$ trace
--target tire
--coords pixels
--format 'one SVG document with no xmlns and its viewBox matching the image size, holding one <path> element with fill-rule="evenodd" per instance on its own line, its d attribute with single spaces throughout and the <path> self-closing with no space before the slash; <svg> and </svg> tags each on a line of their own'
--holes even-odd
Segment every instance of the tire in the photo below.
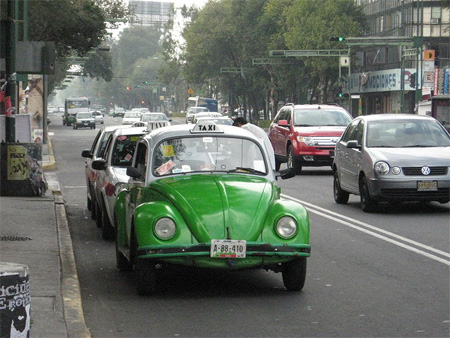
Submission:
<svg viewBox="0 0 450 338">
<path fill-rule="evenodd" d="M 296 175 L 300 174 L 302 170 L 302 166 L 299 163 L 295 158 L 294 150 L 292 145 L 290 145 L 288 149 L 288 154 L 287 167 L 289 168 L 293 168 L 295 172 Z"/>
<path fill-rule="evenodd" d="M 155 293 L 156 285 L 156 272 L 155 265 L 152 261 L 145 259 L 138 259 L 136 266 L 136 279 L 137 291 L 139 295 L 143 296 L 147 296 Z"/>
<path fill-rule="evenodd" d="M 341 204 L 345 204 L 348 202 L 349 198 L 349 193 L 341 189 L 340 184 L 339 176 L 337 171 L 334 171 L 333 188 L 334 198 L 336 203 Z"/>
<path fill-rule="evenodd" d="M 115 236 L 115 241 L 116 261 L 116 265 L 119 271 L 132 271 L 133 269 L 133 262 L 129 261 L 123 254 L 119 249 L 119 230 L 117 224 L 117 222 L 115 222 L 114 232 Z"/>
<path fill-rule="evenodd" d="M 360 203 L 361 209 L 365 212 L 373 212 L 377 204 L 372 198 L 369 191 L 368 187 L 367 180 L 364 176 L 360 180 Z"/>
<path fill-rule="evenodd" d="M 282 277 L 285 288 L 290 291 L 301 291 L 304 287 L 306 276 L 306 266 L 307 268 L 306 258 L 303 257 L 283 264 Z"/>
<path fill-rule="evenodd" d="M 102 210 L 101 214 L 102 220 L 102 238 L 105 240 L 113 240 L 115 232 L 114 233 L 114 228 L 111 223 L 109 218 L 108 215 L 104 201 L 102 201 Z"/>
<path fill-rule="evenodd" d="M 102 211 L 99 204 L 96 202 L 95 201 L 96 217 L 96 223 L 97 227 L 101 228 L 103 224 L 102 223 Z"/>
<path fill-rule="evenodd" d="M 92 202 L 90 198 L 87 196 L 87 207 L 88 211 L 92 211 Z M 91 213 L 91 218 L 92 216 L 92 212 Z"/>
</svg>

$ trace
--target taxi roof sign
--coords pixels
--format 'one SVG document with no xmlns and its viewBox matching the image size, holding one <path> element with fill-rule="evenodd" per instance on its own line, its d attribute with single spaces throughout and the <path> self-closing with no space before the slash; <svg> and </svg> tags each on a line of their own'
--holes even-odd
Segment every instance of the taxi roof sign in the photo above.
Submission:
<svg viewBox="0 0 450 338">
<path fill-rule="evenodd" d="M 218 125 L 212 121 L 199 121 L 194 127 L 191 131 L 191 133 L 222 133 L 224 132 L 222 128 Z"/>
<path fill-rule="evenodd" d="M 149 131 L 151 131 L 160 128 L 165 127 L 169 125 L 168 121 L 149 121 L 151 122 L 147 122 L 147 126 L 146 130 Z"/>
</svg>

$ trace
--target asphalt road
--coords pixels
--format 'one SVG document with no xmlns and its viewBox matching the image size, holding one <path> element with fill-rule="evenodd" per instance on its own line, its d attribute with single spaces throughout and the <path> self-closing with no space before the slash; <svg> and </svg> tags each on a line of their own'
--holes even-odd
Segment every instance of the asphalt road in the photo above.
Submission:
<svg viewBox="0 0 450 338">
<path fill-rule="evenodd" d="M 347 205 L 335 204 L 332 195 L 332 178 L 330 168 L 308 169 L 301 175 L 285 181 L 278 181 L 285 197 L 301 201 L 310 210 L 312 255 L 308 260 L 308 274 L 304 290 L 298 293 L 285 291 L 280 275 L 271 272 L 257 271 L 211 273 L 187 269 L 177 269 L 159 277 L 160 290 L 155 296 L 141 298 L 136 292 L 132 273 L 119 273 L 115 266 L 114 243 L 101 240 L 101 229 L 97 228 L 86 207 L 86 191 L 82 150 L 89 148 L 98 130 L 82 129 L 77 130 L 64 126 L 55 118 L 50 127 L 57 164 L 57 175 L 66 204 L 79 277 L 86 323 L 94 337 L 335 337 L 450 337 L 450 257 L 449 250 L 450 205 L 409 203 L 383 207 L 373 214 L 363 213 L 359 207 L 357 197 L 352 195 Z M 120 118 L 106 117 L 106 125 L 120 123 Z"/>
</svg>

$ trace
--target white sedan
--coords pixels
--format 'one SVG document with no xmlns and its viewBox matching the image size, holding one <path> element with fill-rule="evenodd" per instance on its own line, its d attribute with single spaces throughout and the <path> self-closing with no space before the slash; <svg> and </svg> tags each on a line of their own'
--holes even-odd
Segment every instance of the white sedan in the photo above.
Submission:
<svg viewBox="0 0 450 338">
<path fill-rule="evenodd" d="M 139 112 L 131 111 L 127 111 L 129 112 L 125 112 L 125 113 L 122 120 L 122 124 L 126 125 L 130 125 L 136 122 L 140 121 L 141 114 L 137 113 Z"/>
</svg>

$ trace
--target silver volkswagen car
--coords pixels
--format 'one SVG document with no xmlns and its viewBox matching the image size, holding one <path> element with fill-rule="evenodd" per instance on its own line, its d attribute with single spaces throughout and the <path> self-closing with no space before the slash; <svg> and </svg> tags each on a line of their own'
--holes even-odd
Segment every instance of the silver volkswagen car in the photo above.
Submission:
<svg viewBox="0 0 450 338">
<path fill-rule="evenodd" d="M 360 195 L 361 208 L 366 212 L 373 211 L 378 202 L 425 201 L 437 201 L 443 203 L 448 203 L 450 199 L 450 135 L 437 120 L 431 117 L 406 114 L 382 114 L 376 115 L 360 116 L 351 122 L 336 145 L 336 151 L 333 165 L 334 177 L 334 198 L 337 203 L 344 204 L 348 202 L 349 194 Z"/>
</svg>

